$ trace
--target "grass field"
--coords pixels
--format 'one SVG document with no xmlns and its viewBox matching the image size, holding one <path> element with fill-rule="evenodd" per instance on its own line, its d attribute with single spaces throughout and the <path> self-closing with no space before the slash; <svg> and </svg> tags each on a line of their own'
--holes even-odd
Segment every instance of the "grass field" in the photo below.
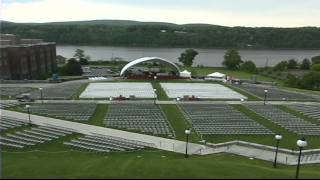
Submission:
<svg viewBox="0 0 320 180">
<path fill-rule="evenodd" d="M 176 139 L 184 141 L 186 140 L 185 130 L 189 128 L 190 126 L 185 119 L 183 115 L 179 109 L 176 105 L 161 105 L 161 107 L 164 112 L 170 123 L 174 129 L 176 135 Z M 190 136 L 190 141 L 198 143 L 200 140 L 200 139 L 196 133 L 194 131 Z"/>
<path fill-rule="evenodd" d="M 3 177 L 6 178 L 96 178 L 163 178 L 167 179 L 172 178 L 241 178 L 260 179 L 283 178 L 293 179 L 295 175 L 295 166 L 290 167 L 281 165 L 276 169 L 272 167 L 272 163 L 256 160 L 252 160 L 237 156 L 224 154 L 204 156 L 191 156 L 186 160 L 182 154 L 178 154 L 160 151 L 152 152 L 113 153 L 105 155 L 93 154 L 81 152 L 58 152 L 54 153 L 46 152 L 13 153 L 3 152 Z M 300 173 L 300 178 L 320 178 L 320 165 L 302 166 Z"/>
</svg>

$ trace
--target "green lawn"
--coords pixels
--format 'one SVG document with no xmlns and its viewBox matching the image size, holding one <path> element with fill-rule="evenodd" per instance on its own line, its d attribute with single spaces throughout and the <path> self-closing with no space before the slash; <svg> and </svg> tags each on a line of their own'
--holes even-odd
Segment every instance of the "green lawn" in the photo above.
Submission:
<svg viewBox="0 0 320 180">
<path fill-rule="evenodd" d="M 77 91 L 71 98 L 71 99 L 75 100 L 79 100 L 80 99 L 79 96 L 83 93 L 90 83 L 85 83 L 87 84 L 82 85 Z"/>
<path fill-rule="evenodd" d="M 152 152 L 113 153 L 103 155 L 80 152 L 70 152 L 51 153 L 47 152 L 11 153 L 3 152 L 3 177 L 8 178 L 99 178 L 163 178 L 167 179 L 172 178 L 244 178 L 257 179 L 286 178 L 290 179 L 295 177 L 295 166 L 290 167 L 281 165 L 276 169 L 272 167 L 272 163 L 258 160 L 250 160 L 247 158 L 231 155 L 224 154 L 204 156 L 191 156 L 186 160 L 182 154 L 178 154 L 160 151 Z M 300 178 L 320 178 L 320 165 L 301 166 Z"/>
<path fill-rule="evenodd" d="M 176 105 L 161 105 L 161 107 L 173 128 L 176 134 L 176 139 L 184 141 L 186 140 L 185 130 L 190 127 L 190 126 L 186 120 L 185 119 L 182 113 Z M 190 141 L 198 143 L 200 140 L 196 133 L 193 132 L 190 136 Z"/>
<path fill-rule="evenodd" d="M 151 82 L 153 87 L 153 88 L 157 90 L 156 92 L 157 96 L 157 99 L 160 100 L 169 100 L 169 98 L 161 86 L 159 82 L 155 82 L 153 81 Z"/>
<path fill-rule="evenodd" d="M 91 118 L 89 122 L 89 124 L 102 127 L 105 127 L 104 123 L 104 119 L 107 113 L 108 107 L 108 105 L 106 104 L 98 104 L 96 108 L 95 112 Z"/>
<path fill-rule="evenodd" d="M 251 80 L 253 76 L 257 76 L 257 81 L 276 82 L 280 81 L 275 79 L 259 75 L 256 75 L 249 73 L 241 71 L 227 70 L 226 68 L 222 67 L 181 67 L 181 71 L 185 69 L 191 72 L 193 70 L 195 70 L 198 76 L 205 76 L 212 73 L 217 72 L 219 72 L 236 78 L 243 79 Z"/>
</svg>

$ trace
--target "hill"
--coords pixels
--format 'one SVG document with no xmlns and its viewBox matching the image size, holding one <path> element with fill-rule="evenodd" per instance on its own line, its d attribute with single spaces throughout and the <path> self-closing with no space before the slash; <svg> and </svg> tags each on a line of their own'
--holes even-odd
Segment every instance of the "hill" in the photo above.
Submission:
<svg viewBox="0 0 320 180">
<path fill-rule="evenodd" d="M 248 48 L 259 49 L 288 49 L 292 48 L 301 49 L 320 49 L 320 28 L 316 27 L 286 28 L 256 27 L 229 27 L 206 24 L 187 24 L 181 25 L 162 22 L 145 22 L 121 20 L 93 20 L 91 21 L 55 22 L 47 23 L 25 23 L 1 22 L 2 33 L 10 33 L 19 35 L 26 38 L 41 38 L 47 41 L 53 41 L 59 44 L 82 45 L 98 45 L 121 46 L 163 47 L 183 47 L 206 48 L 239 48 L 244 49 Z"/>
</svg>

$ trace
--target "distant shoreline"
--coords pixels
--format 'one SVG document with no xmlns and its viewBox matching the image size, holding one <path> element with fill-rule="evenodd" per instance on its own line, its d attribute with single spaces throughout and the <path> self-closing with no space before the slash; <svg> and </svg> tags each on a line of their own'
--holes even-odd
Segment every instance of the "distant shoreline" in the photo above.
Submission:
<svg viewBox="0 0 320 180">
<path fill-rule="evenodd" d="M 190 48 L 195 49 L 208 49 L 215 50 L 213 49 L 220 50 L 236 49 L 240 51 L 243 50 L 273 50 L 275 51 L 280 50 L 278 51 L 285 50 L 319 50 L 319 56 L 320 54 L 320 48 L 227 48 L 209 47 L 192 47 L 174 46 L 128 46 L 110 45 L 93 45 L 89 44 L 85 45 L 81 44 L 56 44 L 56 46 L 71 46 L 96 47 L 108 47 L 113 48 L 111 47 L 124 48 L 146 48 L 151 49 L 155 48 L 164 49 L 169 48 L 186 49 Z"/>
</svg>

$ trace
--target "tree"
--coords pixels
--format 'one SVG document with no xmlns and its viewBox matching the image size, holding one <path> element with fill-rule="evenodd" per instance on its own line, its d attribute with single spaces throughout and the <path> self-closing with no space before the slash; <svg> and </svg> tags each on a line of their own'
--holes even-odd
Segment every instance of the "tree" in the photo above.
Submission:
<svg viewBox="0 0 320 180">
<path fill-rule="evenodd" d="M 195 57 L 199 54 L 196 50 L 192 49 L 188 49 L 184 51 L 178 59 L 179 59 L 179 62 L 183 63 L 184 66 L 191 67 L 193 63 Z"/>
<path fill-rule="evenodd" d="M 316 64 L 312 66 L 312 70 L 315 71 L 320 72 L 320 64 Z"/>
<path fill-rule="evenodd" d="M 282 61 L 278 63 L 273 69 L 275 71 L 283 71 L 287 69 L 288 63 L 287 61 Z"/>
<path fill-rule="evenodd" d="M 296 60 L 292 59 L 291 58 L 288 62 L 287 67 L 289 69 L 297 69 L 298 65 L 298 62 Z"/>
<path fill-rule="evenodd" d="M 84 50 L 80 49 L 76 49 L 75 53 L 73 57 L 77 59 L 77 60 L 81 60 L 80 59 L 85 57 L 84 52 Z"/>
<path fill-rule="evenodd" d="M 315 71 L 308 73 L 304 75 L 301 82 L 302 88 L 313 90 L 319 90 L 320 88 L 320 72 L 316 72 Z"/>
<path fill-rule="evenodd" d="M 228 69 L 232 70 L 236 70 L 240 68 L 240 64 L 244 62 L 241 60 L 241 56 L 240 56 L 238 51 L 233 49 L 227 51 L 224 57 L 224 60 L 222 64 Z"/>
<path fill-rule="evenodd" d="M 316 64 L 320 64 L 320 56 L 316 56 L 311 59 L 312 60 L 312 64 L 315 65 Z"/>
<path fill-rule="evenodd" d="M 66 63 L 66 59 L 68 59 L 60 55 L 57 55 L 56 58 L 57 63 L 60 64 L 65 64 Z"/>
<path fill-rule="evenodd" d="M 251 73 L 257 73 L 257 68 L 254 62 L 250 61 L 246 61 L 240 66 L 240 70 Z"/>
<path fill-rule="evenodd" d="M 72 76 L 81 76 L 83 72 L 81 66 L 80 62 L 79 62 L 74 58 L 70 58 L 72 59 L 69 59 L 67 64 L 66 67 L 65 71 L 67 75 Z"/>
<path fill-rule="evenodd" d="M 301 63 L 300 69 L 305 70 L 310 70 L 311 62 L 309 59 L 305 59 L 302 61 L 302 65 Z"/>
<path fill-rule="evenodd" d="M 87 59 L 85 58 L 80 58 L 80 61 L 79 61 L 81 65 L 89 65 L 89 63 Z"/>
<path fill-rule="evenodd" d="M 291 74 L 288 74 L 287 78 L 285 83 L 290 87 L 299 87 L 300 85 L 300 79 L 295 76 Z"/>
</svg>

